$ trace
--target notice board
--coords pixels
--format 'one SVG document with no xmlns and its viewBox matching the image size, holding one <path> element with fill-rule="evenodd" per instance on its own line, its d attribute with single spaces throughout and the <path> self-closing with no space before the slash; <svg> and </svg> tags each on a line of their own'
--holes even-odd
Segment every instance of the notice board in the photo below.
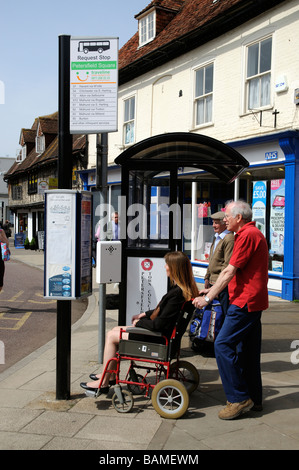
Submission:
<svg viewBox="0 0 299 470">
<path fill-rule="evenodd" d="M 91 251 L 91 202 L 92 194 L 90 193 L 67 190 L 54 190 L 45 192 L 45 258 L 44 281 L 44 295 L 48 298 L 54 298 L 58 300 L 67 300 L 79 298 L 84 295 L 88 295 L 92 292 Z"/>
</svg>

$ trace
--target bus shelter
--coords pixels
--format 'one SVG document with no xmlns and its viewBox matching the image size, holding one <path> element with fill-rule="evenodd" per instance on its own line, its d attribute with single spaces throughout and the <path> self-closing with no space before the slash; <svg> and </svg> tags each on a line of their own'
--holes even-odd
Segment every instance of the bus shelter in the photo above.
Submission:
<svg viewBox="0 0 299 470">
<path fill-rule="evenodd" d="M 193 133 L 169 133 L 148 138 L 128 148 L 116 158 L 115 163 L 121 166 L 121 202 L 119 206 L 120 236 L 122 243 L 122 271 L 120 291 L 119 324 L 130 324 L 132 316 L 155 307 L 168 288 L 164 265 L 164 257 L 167 252 L 179 250 L 187 252 L 191 246 L 199 241 L 198 222 L 199 214 L 195 195 L 186 192 L 186 182 L 194 188 L 198 179 L 228 185 L 235 180 L 249 164 L 246 159 L 233 148 L 213 138 Z M 206 227 L 202 224 L 199 231 L 203 232 Z"/>
</svg>

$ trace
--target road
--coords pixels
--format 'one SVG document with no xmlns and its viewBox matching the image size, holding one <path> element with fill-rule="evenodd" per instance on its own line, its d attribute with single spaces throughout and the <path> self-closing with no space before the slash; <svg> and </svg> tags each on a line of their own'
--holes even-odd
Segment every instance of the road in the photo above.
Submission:
<svg viewBox="0 0 299 470">
<path fill-rule="evenodd" d="M 11 260 L 5 264 L 5 270 L 4 287 L 0 294 L 0 335 L 1 347 L 4 343 L 4 361 L 0 360 L 0 373 L 48 342 L 56 336 L 56 315 L 57 301 L 43 298 L 43 270 L 30 266 L 18 261 Z M 72 323 L 74 323 L 80 318 L 87 308 L 87 298 L 74 301 L 72 301 Z"/>
</svg>

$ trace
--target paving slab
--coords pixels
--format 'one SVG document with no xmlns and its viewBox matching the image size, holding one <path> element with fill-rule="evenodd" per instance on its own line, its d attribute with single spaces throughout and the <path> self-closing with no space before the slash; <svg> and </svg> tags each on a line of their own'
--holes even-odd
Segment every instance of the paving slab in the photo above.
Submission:
<svg viewBox="0 0 299 470">
<path fill-rule="evenodd" d="M 196 452 L 198 456 L 202 450 L 299 450 L 299 412 L 298 408 L 299 384 L 299 364 L 292 363 L 293 341 L 299 341 L 299 303 L 286 301 L 271 297 L 269 310 L 263 314 L 262 373 L 264 397 L 264 410 L 258 413 L 250 412 L 236 420 L 228 421 L 219 420 L 218 413 L 226 401 L 215 358 L 194 353 L 190 347 L 188 335 L 184 336 L 182 344 L 182 358 L 193 363 L 201 375 L 198 389 L 191 395 L 189 407 L 185 415 L 178 420 L 164 419 L 157 414 L 149 397 L 135 396 L 133 410 L 129 413 L 117 413 L 112 404 L 112 389 L 107 397 L 87 398 L 80 386 L 80 381 L 88 381 L 89 374 L 102 370 L 103 365 L 99 364 L 98 339 L 99 309 L 99 290 L 96 284 L 88 302 L 87 311 L 72 329 L 71 354 L 71 400 L 56 400 L 56 340 L 52 341 L 0 374 L 0 450 L 75 450 L 96 451 L 97 462 L 100 455 L 116 452 L 132 454 L 136 451 L 145 452 Z M 43 253 L 29 253 L 14 253 L 15 258 L 22 262 L 35 265 L 43 269 Z M 106 310 L 106 330 L 117 324 L 117 311 Z M 114 290 L 112 285 L 106 289 Z"/>
</svg>

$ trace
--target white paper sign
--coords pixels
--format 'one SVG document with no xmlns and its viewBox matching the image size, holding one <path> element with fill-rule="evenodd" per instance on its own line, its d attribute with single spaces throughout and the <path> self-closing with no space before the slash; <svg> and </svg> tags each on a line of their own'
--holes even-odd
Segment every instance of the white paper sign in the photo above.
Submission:
<svg viewBox="0 0 299 470">
<path fill-rule="evenodd" d="M 46 237 L 45 290 L 45 296 L 55 298 L 74 298 L 75 292 L 75 219 L 76 213 L 75 200 L 76 194 L 70 191 L 57 191 L 49 191 L 47 194 L 46 215 L 47 226 Z"/>
<path fill-rule="evenodd" d="M 167 292 L 167 279 L 165 267 L 165 259 L 163 258 L 129 257 L 127 267 L 127 299 L 126 324 L 130 326 L 131 322 L 132 316 L 155 308 L 161 299 Z"/>
</svg>

